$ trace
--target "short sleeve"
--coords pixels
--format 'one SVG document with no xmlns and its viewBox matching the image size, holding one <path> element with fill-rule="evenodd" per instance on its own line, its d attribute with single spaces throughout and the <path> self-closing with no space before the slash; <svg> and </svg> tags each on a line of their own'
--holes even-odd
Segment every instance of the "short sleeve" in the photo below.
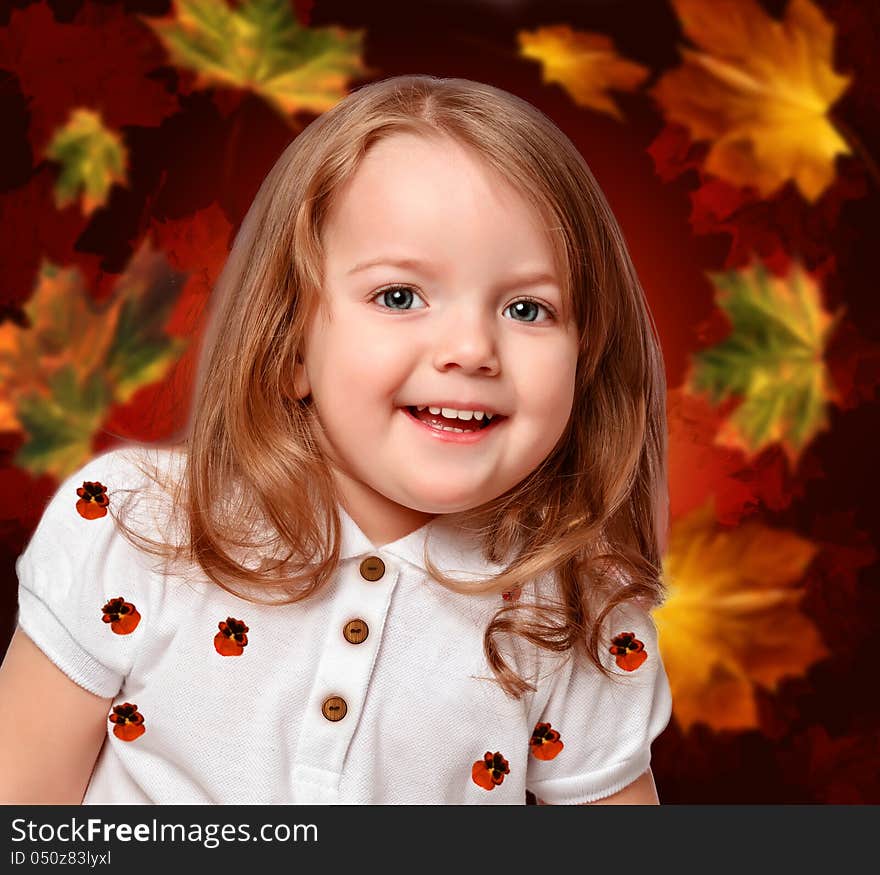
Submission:
<svg viewBox="0 0 880 875">
<path fill-rule="evenodd" d="M 115 496 L 136 485 L 138 468 L 118 448 L 96 457 L 64 480 L 50 499 L 26 547 L 15 564 L 18 581 L 18 625 L 61 671 L 82 687 L 101 697 L 114 697 L 120 689 L 144 633 L 141 617 L 147 606 L 142 576 L 131 559 L 134 549 L 117 530 L 107 507 Z"/>
<path fill-rule="evenodd" d="M 536 721 L 530 743 L 526 787 L 540 799 L 549 804 L 576 804 L 596 801 L 628 786 L 650 767 L 652 742 L 667 727 L 672 711 L 671 691 L 659 649 L 657 628 L 649 611 L 630 602 L 615 607 L 606 619 L 600 639 L 600 659 L 612 672 L 612 680 L 605 677 L 586 656 L 571 654 L 553 679 L 550 695 Z"/>
</svg>

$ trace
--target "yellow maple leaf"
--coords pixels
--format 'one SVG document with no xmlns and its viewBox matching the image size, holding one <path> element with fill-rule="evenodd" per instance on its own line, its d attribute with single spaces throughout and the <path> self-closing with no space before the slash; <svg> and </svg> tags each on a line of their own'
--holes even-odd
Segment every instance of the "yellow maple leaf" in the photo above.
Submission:
<svg viewBox="0 0 880 875">
<path fill-rule="evenodd" d="M 818 549 L 813 543 L 793 533 L 772 529 L 758 522 L 747 521 L 728 531 L 718 527 L 711 502 L 672 525 L 664 569 L 669 594 L 666 602 L 652 613 L 660 634 L 660 644 L 671 687 L 676 721 L 685 729 L 700 721 L 714 729 L 746 730 L 759 726 L 754 692 L 758 685 L 773 692 L 783 678 L 802 675 L 812 664 L 830 655 L 813 622 L 798 609 L 805 591 L 797 587 Z"/>
<path fill-rule="evenodd" d="M 782 23 L 769 16 L 755 0 L 671 0 L 685 32 L 703 51 L 682 48 L 683 66 L 664 75 L 650 91 L 669 119 L 689 127 L 693 139 L 713 141 L 705 162 L 707 172 L 743 187 L 754 186 L 764 198 L 776 192 L 787 180 L 793 180 L 804 197 L 813 203 L 835 179 L 834 156 L 851 154 L 850 147 L 828 118 L 829 110 L 849 86 L 852 78 L 833 71 L 833 28 L 810 0 L 791 0 Z"/>
<path fill-rule="evenodd" d="M 349 80 L 378 72 L 366 67 L 360 57 L 364 30 L 346 31 L 339 27 L 307 28 L 297 22 L 288 0 L 246 0 L 231 7 L 223 0 L 174 0 L 174 16 L 168 19 L 141 18 L 159 37 L 175 64 L 196 71 L 198 88 L 218 85 L 249 89 L 265 98 L 283 114 L 288 115 L 304 110 L 319 113 L 329 110 L 345 96 Z"/>
<path fill-rule="evenodd" d="M 542 82 L 547 83 L 558 82 L 566 89 L 578 105 L 591 108 L 610 115 L 620 121 L 624 120 L 616 104 L 606 92 L 610 89 L 633 92 L 649 74 L 648 68 L 618 56 L 610 39 L 602 34 L 575 31 L 567 25 L 543 26 L 533 31 L 521 31 L 517 34 L 521 57 L 538 60 L 542 66 Z"/>
</svg>

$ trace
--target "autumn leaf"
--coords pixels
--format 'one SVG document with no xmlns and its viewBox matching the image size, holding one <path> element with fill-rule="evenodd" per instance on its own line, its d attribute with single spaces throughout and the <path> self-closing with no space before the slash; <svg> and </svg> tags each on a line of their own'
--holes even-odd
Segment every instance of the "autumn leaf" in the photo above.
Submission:
<svg viewBox="0 0 880 875">
<path fill-rule="evenodd" d="M 807 788 L 810 802 L 821 804 L 855 805 L 877 803 L 877 776 L 880 772 L 880 734 L 864 719 L 865 730 L 851 728 L 845 736 L 830 735 L 825 725 L 813 725 L 794 737 L 779 754 L 780 773 L 787 786 Z"/>
<path fill-rule="evenodd" d="M 178 97 L 154 71 L 166 61 L 165 51 L 123 4 L 91 2 L 70 4 L 65 13 L 59 13 L 57 3 L 3 4 L 4 26 L 0 28 L 0 56 L 4 70 L 12 73 L 27 103 L 27 123 L 22 132 L 35 155 L 42 156 L 55 133 L 69 118 L 71 108 L 83 105 L 99 106 L 104 123 L 114 131 L 129 126 L 153 128 L 180 110 Z M 3 134 L 12 142 L 18 142 L 12 118 L 5 117 Z"/>
<path fill-rule="evenodd" d="M 23 326 L 9 322 L 0 324 L 0 431 L 19 430 L 23 426 L 18 414 L 19 399 L 29 397 L 31 406 L 39 398 L 49 404 L 52 396 L 51 377 L 73 362 L 78 373 L 89 374 L 97 371 L 109 348 L 118 313 L 118 302 L 113 302 L 101 312 L 91 302 L 85 290 L 78 270 L 59 268 L 45 261 L 40 270 L 36 290 L 23 309 L 29 325 Z"/>
<path fill-rule="evenodd" d="M 777 263 L 782 268 L 791 261 L 791 252 L 804 262 L 821 266 L 831 272 L 839 257 L 841 245 L 852 232 L 846 221 L 841 221 L 841 213 L 847 202 L 865 197 L 867 188 L 864 172 L 855 161 L 843 166 L 832 184 L 808 210 L 803 209 L 803 199 L 794 187 L 786 187 L 769 200 L 762 200 L 753 189 L 736 187 L 712 176 L 690 194 L 692 208 L 689 222 L 694 234 L 729 234 L 731 239 L 726 259 L 726 266 L 742 265 L 749 262 L 755 253 L 760 253 L 765 264 Z"/>
<path fill-rule="evenodd" d="M 106 203 L 109 190 L 114 183 L 127 184 L 127 175 L 128 154 L 120 136 L 104 127 L 100 114 L 86 109 L 73 110 L 68 123 L 57 132 L 47 148 L 47 157 L 58 162 L 63 166 L 55 187 L 56 206 L 60 209 L 68 205 L 82 193 L 82 209 L 87 216 Z"/>
<path fill-rule="evenodd" d="M 834 32 L 820 10 L 807 0 L 791 0 L 783 22 L 774 19 L 754 0 L 717 0 L 709 5 L 701 0 L 671 0 L 685 33 L 702 51 L 682 47 L 683 66 L 664 75 L 649 93 L 657 100 L 669 120 L 686 125 L 694 139 L 711 141 L 705 164 L 707 172 L 740 186 L 754 186 L 765 198 L 792 179 L 806 200 L 814 202 L 835 179 L 834 156 L 851 154 L 851 149 L 828 117 L 829 110 L 849 86 L 852 77 L 838 74 L 832 68 Z"/>
<path fill-rule="evenodd" d="M 606 92 L 610 89 L 633 92 L 649 74 L 648 68 L 618 56 L 610 39 L 602 34 L 575 31 L 565 24 L 540 27 L 533 31 L 521 31 L 517 34 L 521 57 L 539 61 L 542 66 L 542 82 L 547 83 L 558 82 L 566 89 L 578 105 L 591 108 L 610 115 L 620 121 L 625 121 L 616 104 Z"/>
<path fill-rule="evenodd" d="M 81 464 L 90 455 L 92 436 L 99 426 L 111 401 L 111 388 L 100 374 L 92 373 L 81 379 L 74 364 L 67 364 L 54 374 L 46 375 L 46 392 L 39 391 L 24 395 L 18 401 L 17 416 L 29 439 L 19 450 L 14 463 L 32 473 L 50 473 L 60 480 Z"/>
<path fill-rule="evenodd" d="M 90 299 L 77 269 L 63 269 L 49 263 L 42 264 L 36 289 L 23 309 L 30 327 L 23 327 L 11 322 L 0 324 L 0 430 L 23 430 L 27 436 L 14 462 L 34 474 L 49 473 L 62 478 L 88 457 L 94 432 L 99 428 L 111 404 L 127 402 L 140 387 L 162 379 L 187 346 L 188 340 L 167 336 L 162 329 L 175 302 L 181 275 L 170 269 L 162 255 L 145 243 L 119 280 L 112 298 L 99 306 Z"/>
<path fill-rule="evenodd" d="M 140 387 L 161 380 L 187 346 L 187 340 L 168 337 L 164 331 L 164 325 L 172 309 L 182 285 L 181 277 L 169 268 L 163 255 L 144 246 L 128 267 L 117 300 L 119 311 L 116 326 L 103 368 L 106 379 L 114 386 L 114 401 L 126 404 Z"/>
<path fill-rule="evenodd" d="M 757 686 L 773 691 L 783 678 L 802 675 L 813 663 L 830 655 L 813 623 L 797 609 L 805 591 L 797 587 L 818 549 L 809 541 L 789 532 L 774 530 L 757 522 L 746 522 L 726 531 L 718 527 L 711 502 L 672 525 L 668 550 L 664 560 L 664 575 L 668 588 L 668 599 L 652 613 L 659 631 L 662 653 L 672 692 L 676 720 L 685 730 L 699 721 L 714 729 L 750 729 L 759 726 L 754 692 Z"/>
<path fill-rule="evenodd" d="M 733 324 L 731 333 L 723 342 L 698 352 L 684 386 L 692 394 L 707 392 L 715 405 L 733 394 L 743 399 L 719 430 L 715 443 L 740 450 L 751 457 L 771 443 L 780 443 L 794 468 L 801 450 L 827 425 L 827 405 L 840 400 L 822 357 L 830 337 L 844 313 L 844 307 L 832 315 L 823 310 L 820 293 L 814 281 L 796 262 L 786 278 L 773 277 L 758 261 L 744 270 L 710 275 L 718 290 L 716 300 Z"/>
<path fill-rule="evenodd" d="M 346 31 L 339 27 L 307 28 L 298 23 L 287 0 L 247 0 L 233 7 L 219 0 L 174 0 L 174 17 L 162 20 L 140 17 L 159 37 L 175 64 L 198 73 L 198 87 L 217 85 L 249 89 L 262 96 L 286 116 L 303 110 L 319 113 L 327 111 L 346 95 L 349 80 L 366 76 L 374 72 L 364 65 L 359 55 L 362 50 L 363 30 Z"/>
</svg>

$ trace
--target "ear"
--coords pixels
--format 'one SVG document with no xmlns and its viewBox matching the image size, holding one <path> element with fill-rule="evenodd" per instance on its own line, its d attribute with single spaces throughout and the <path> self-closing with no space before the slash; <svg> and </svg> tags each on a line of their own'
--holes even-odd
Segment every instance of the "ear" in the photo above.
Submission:
<svg viewBox="0 0 880 875">
<path fill-rule="evenodd" d="M 298 352 L 295 358 L 293 377 L 293 388 L 294 398 L 298 400 L 306 398 L 311 392 L 310 385 L 304 362 Z"/>
</svg>

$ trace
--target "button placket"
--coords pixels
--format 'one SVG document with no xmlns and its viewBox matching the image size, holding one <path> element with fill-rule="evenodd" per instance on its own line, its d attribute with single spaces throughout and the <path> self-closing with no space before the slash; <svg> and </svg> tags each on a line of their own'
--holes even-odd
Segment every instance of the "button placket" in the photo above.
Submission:
<svg viewBox="0 0 880 875">
<path fill-rule="evenodd" d="M 400 571 L 396 562 L 370 553 L 340 566 L 338 590 L 328 619 L 329 627 L 324 641 L 298 743 L 292 779 L 297 797 L 301 795 L 296 786 L 297 766 L 301 766 L 302 776 L 313 773 L 316 768 L 329 777 L 333 774 L 339 776 L 365 700 L 385 620 Z M 311 786 L 303 779 L 302 788 Z"/>
</svg>

